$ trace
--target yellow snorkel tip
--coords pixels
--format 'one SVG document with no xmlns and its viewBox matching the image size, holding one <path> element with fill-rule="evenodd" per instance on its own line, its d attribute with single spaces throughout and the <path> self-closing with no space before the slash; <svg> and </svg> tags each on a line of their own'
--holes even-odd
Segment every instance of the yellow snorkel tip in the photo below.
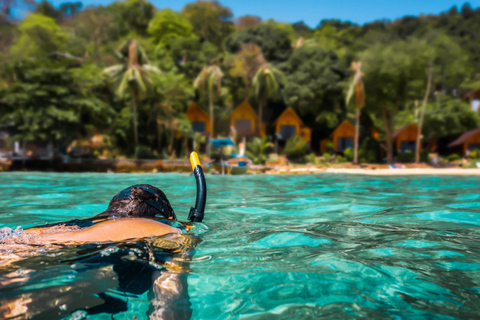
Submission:
<svg viewBox="0 0 480 320">
<path fill-rule="evenodd" d="M 192 152 L 190 156 L 190 160 L 192 168 L 192 170 L 195 170 L 196 166 L 201 166 L 200 159 L 199 161 L 198 155 L 195 151 L 193 152 Z"/>
</svg>

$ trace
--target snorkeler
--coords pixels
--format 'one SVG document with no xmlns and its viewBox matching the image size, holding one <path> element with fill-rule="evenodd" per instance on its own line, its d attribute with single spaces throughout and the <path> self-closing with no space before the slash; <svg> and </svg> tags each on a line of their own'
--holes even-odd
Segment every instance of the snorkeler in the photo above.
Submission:
<svg viewBox="0 0 480 320">
<path fill-rule="evenodd" d="M 23 233 L 35 237 L 37 243 L 93 242 L 116 242 L 131 239 L 137 239 L 182 232 L 179 228 L 171 226 L 165 222 L 153 220 L 158 218 L 176 221 L 176 215 L 165 194 L 159 189 L 153 186 L 145 184 L 131 186 L 123 190 L 113 197 L 107 209 L 103 212 L 89 219 L 81 220 L 76 219 L 67 222 L 51 224 L 27 229 Z M 203 218 L 206 200 L 206 183 L 197 153 L 192 152 L 190 159 L 197 184 L 197 195 L 195 207 L 190 209 L 188 219 L 192 222 L 201 222 Z"/>
<path fill-rule="evenodd" d="M 76 254 L 64 256 L 58 264 L 82 265 L 76 271 L 76 276 L 81 277 L 85 274 L 81 287 L 64 284 L 31 291 L 27 294 L 8 297 L 0 301 L 0 318 L 10 319 L 22 317 L 37 319 L 59 319 L 78 309 L 88 315 L 103 314 L 115 314 L 129 310 L 129 298 L 148 292 L 151 303 L 148 313 L 150 319 L 190 319 L 192 312 L 188 291 L 187 277 L 193 249 L 201 240 L 188 234 L 183 234 L 181 229 L 190 227 L 188 223 L 183 225 L 177 222 L 175 213 L 164 193 L 156 187 L 145 184 L 132 186 L 120 192 L 112 198 L 107 210 L 89 219 L 76 220 L 30 228 L 24 231 L 25 243 L 40 248 L 39 244 L 51 245 L 50 254 L 57 255 L 56 250 L 69 247 Z M 206 182 L 196 153 L 192 153 L 190 160 L 197 185 L 197 196 L 195 206 L 189 210 L 188 221 L 199 222 L 203 220 L 206 198 Z M 14 266 L 3 265 L 8 273 L 0 275 L 0 285 L 7 286 L 15 284 L 16 270 L 37 270 L 38 260 L 21 259 L 17 259 Z M 60 310 L 57 305 L 58 300 L 65 303 Z M 73 242 L 74 246 L 62 246 Z M 11 243 L 13 250 L 18 244 Z M 113 253 L 109 253 L 112 247 Z"/>
</svg>

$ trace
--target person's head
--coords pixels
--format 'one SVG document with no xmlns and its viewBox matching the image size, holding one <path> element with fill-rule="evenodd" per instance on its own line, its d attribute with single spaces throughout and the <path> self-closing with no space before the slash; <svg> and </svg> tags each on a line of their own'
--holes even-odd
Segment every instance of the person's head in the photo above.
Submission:
<svg viewBox="0 0 480 320">
<path fill-rule="evenodd" d="M 146 184 L 142 184 L 132 186 L 123 190 L 113 197 L 107 210 L 97 215 L 96 217 L 100 217 L 113 215 L 117 215 L 120 217 L 164 217 L 164 218 L 176 220 L 176 215 L 167 198 L 161 190 L 153 186 Z"/>
</svg>

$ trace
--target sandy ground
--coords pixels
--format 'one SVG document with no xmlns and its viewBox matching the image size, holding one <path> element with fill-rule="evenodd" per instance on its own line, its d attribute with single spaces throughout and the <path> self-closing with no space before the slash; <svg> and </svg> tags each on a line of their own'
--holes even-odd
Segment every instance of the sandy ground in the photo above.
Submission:
<svg viewBox="0 0 480 320">
<path fill-rule="evenodd" d="M 335 168 L 327 168 L 327 169 L 311 167 L 312 168 L 280 168 L 265 173 L 270 174 L 300 174 L 327 173 L 350 174 L 355 174 L 379 176 L 392 175 L 453 175 L 480 176 L 480 169 L 471 169 L 449 168 L 445 169 L 427 168 L 416 168 L 394 169 L 375 169 L 377 170 L 361 169 Z"/>
<path fill-rule="evenodd" d="M 354 169 L 340 169 L 328 168 L 325 172 L 348 174 L 380 175 L 471 175 L 480 176 L 480 169 L 472 169 L 450 168 L 441 169 L 437 168 L 416 168 L 394 169 L 380 169 L 376 170 Z"/>
</svg>

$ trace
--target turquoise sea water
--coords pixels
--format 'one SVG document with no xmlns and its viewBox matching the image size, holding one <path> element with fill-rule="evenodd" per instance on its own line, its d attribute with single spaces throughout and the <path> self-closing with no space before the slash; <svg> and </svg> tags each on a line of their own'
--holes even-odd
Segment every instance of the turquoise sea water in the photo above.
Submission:
<svg viewBox="0 0 480 320">
<path fill-rule="evenodd" d="M 185 290 L 176 309 L 190 309 L 192 319 L 310 319 L 314 318 L 341 319 L 362 317 L 368 319 L 478 319 L 480 311 L 480 178 L 447 176 L 379 177 L 322 174 L 310 175 L 207 176 L 208 196 L 205 225 L 197 227 L 199 242 L 186 269 L 179 269 L 174 276 L 183 281 Z M 161 278 L 162 268 L 159 264 L 147 277 L 135 276 L 128 279 L 146 287 L 126 292 L 119 289 L 122 276 L 119 268 L 134 251 L 139 257 L 146 254 L 144 245 L 87 247 L 47 250 L 0 269 L 0 302 L 17 301 L 17 307 L 41 318 L 86 318 L 86 308 L 112 298 L 118 308 L 89 310 L 88 319 L 162 319 L 153 310 L 169 305 L 152 286 L 154 281 Z M 165 191 L 180 220 L 186 220 L 186 213 L 195 200 L 195 178 L 182 174 L 64 174 L 42 173 L 0 173 L 0 227 L 25 227 L 77 218 L 86 218 L 105 209 L 112 196 L 125 187 L 139 183 L 148 183 Z M 168 319 L 168 306 L 162 318 Z"/>
</svg>

